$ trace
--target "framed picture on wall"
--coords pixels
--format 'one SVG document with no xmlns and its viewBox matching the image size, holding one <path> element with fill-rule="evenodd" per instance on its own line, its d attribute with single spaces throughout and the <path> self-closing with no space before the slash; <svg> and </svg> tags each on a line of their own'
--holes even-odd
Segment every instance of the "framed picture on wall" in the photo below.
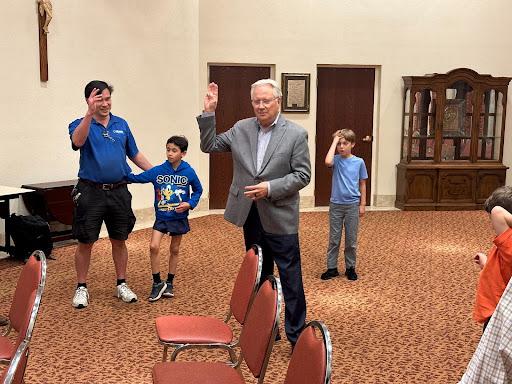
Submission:
<svg viewBox="0 0 512 384">
<path fill-rule="evenodd" d="M 282 112 L 297 112 L 308 113 L 310 108 L 310 96 L 309 98 L 310 90 L 310 74 L 292 73 L 282 73 L 281 78 L 282 82 L 281 86 L 283 94 L 282 105 Z"/>
</svg>

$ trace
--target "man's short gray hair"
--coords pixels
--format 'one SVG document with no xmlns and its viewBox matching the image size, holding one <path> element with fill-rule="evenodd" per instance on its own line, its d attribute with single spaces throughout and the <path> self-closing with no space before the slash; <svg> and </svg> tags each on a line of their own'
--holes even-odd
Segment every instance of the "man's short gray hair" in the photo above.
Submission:
<svg viewBox="0 0 512 384">
<path fill-rule="evenodd" d="M 251 96 L 252 98 L 254 88 L 264 85 L 270 85 L 272 88 L 273 93 L 274 97 L 282 98 L 282 92 L 278 84 L 275 80 L 271 79 L 262 79 L 257 81 L 251 85 Z"/>
</svg>

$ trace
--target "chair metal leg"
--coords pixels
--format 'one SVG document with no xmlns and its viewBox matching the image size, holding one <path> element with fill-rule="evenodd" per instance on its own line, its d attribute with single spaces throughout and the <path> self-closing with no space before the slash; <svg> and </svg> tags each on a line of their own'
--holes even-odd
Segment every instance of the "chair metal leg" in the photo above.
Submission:
<svg viewBox="0 0 512 384">
<path fill-rule="evenodd" d="M 177 349 L 176 347 L 171 355 L 170 360 L 171 361 L 175 361 L 178 354 L 181 350 L 178 346 Z"/>
<path fill-rule="evenodd" d="M 228 351 L 229 351 L 230 359 L 233 364 L 236 364 L 237 362 L 237 357 L 235 352 L 233 348 L 229 348 Z"/>
</svg>

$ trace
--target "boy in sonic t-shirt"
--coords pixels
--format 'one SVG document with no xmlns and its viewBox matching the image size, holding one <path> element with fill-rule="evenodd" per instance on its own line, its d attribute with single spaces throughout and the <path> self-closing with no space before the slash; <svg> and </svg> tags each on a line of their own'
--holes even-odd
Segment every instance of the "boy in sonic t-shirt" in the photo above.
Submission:
<svg viewBox="0 0 512 384">
<path fill-rule="evenodd" d="M 190 231 L 188 219 L 189 210 L 196 208 L 202 193 L 202 186 L 193 168 L 186 162 L 182 160 L 188 150 L 188 140 L 183 136 L 173 136 L 167 140 L 166 147 L 167 161 L 140 174 L 127 176 L 127 180 L 134 183 L 145 183 L 152 182 L 155 190 L 155 199 L 154 204 L 156 216 L 150 244 L 150 254 L 153 283 L 148 300 L 152 302 L 164 297 L 174 297 L 173 280 L 176 272 L 182 235 Z M 166 282 L 161 280 L 160 272 L 159 251 L 161 240 L 166 233 L 171 236 L 168 274 Z"/>
</svg>

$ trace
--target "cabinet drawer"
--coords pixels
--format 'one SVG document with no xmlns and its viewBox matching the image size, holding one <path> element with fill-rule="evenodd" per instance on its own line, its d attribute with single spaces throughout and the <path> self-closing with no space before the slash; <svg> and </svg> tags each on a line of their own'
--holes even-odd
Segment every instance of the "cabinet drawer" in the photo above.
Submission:
<svg viewBox="0 0 512 384">
<path fill-rule="evenodd" d="M 439 188 L 438 192 L 439 196 L 438 202 L 442 203 L 453 202 L 461 203 L 464 202 L 470 203 L 474 202 L 477 171 L 459 170 L 439 170 Z"/>
</svg>

